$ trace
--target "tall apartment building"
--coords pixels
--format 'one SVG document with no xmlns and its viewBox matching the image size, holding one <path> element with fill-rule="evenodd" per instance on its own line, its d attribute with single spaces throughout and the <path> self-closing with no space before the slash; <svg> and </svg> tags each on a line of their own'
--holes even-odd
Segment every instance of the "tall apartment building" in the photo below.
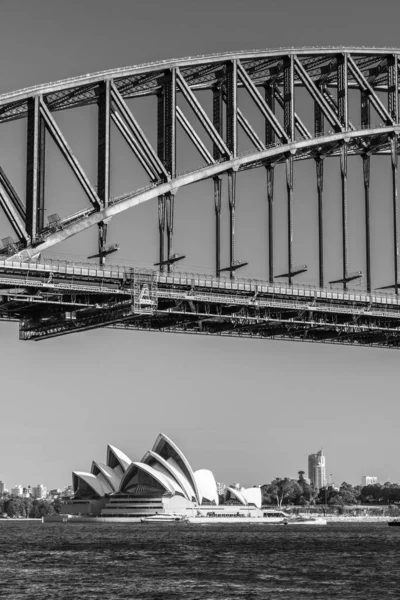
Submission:
<svg viewBox="0 0 400 600">
<path fill-rule="evenodd" d="M 1 481 L 0 482 L 0 494 L 1 496 L 4 492 L 5 488 L 5 484 Z"/>
<path fill-rule="evenodd" d="M 378 483 L 378 478 L 373 476 L 363 476 L 362 479 L 361 484 L 363 487 L 371 485 L 374 485 Z"/>
<path fill-rule="evenodd" d="M 35 499 L 45 499 L 47 495 L 47 488 L 42 484 L 38 484 L 38 485 L 32 488 L 32 494 Z"/>
<path fill-rule="evenodd" d="M 308 477 L 311 481 L 315 488 L 319 489 L 326 486 L 327 481 L 326 478 L 326 465 L 325 458 L 322 448 L 318 453 L 314 454 L 310 454 L 308 457 Z"/>
</svg>

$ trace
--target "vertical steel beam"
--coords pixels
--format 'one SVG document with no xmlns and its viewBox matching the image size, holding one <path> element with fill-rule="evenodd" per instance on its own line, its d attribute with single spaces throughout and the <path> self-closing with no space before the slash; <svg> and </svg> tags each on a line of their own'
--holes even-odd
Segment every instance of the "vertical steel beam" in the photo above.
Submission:
<svg viewBox="0 0 400 600">
<path fill-rule="evenodd" d="M 397 187 L 398 165 L 398 138 L 395 134 L 391 141 L 392 186 L 393 210 L 394 251 L 394 262 L 395 290 L 396 296 L 399 292 L 399 212 Z M 398 78 L 398 59 L 397 55 L 392 55 L 388 61 L 388 111 L 396 125 L 399 121 L 398 87 L 399 83 Z"/>
<path fill-rule="evenodd" d="M 228 174 L 228 195 L 230 218 L 230 278 L 233 279 L 235 274 L 234 263 L 235 265 L 235 217 L 236 195 L 236 172 L 231 170 Z"/>
<path fill-rule="evenodd" d="M 164 91 L 164 164 L 172 179 L 176 177 L 176 69 L 172 69 L 165 74 Z M 167 196 L 167 204 L 166 208 L 167 218 L 167 248 L 168 254 L 167 258 L 170 259 L 172 251 L 172 242 L 174 226 L 174 195 L 170 192 Z M 167 271 L 171 271 L 171 264 L 168 263 Z"/>
<path fill-rule="evenodd" d="M 293 260 L 293 182 L 293 163 L 294 161 L 292 153 L 290 156 L 286 158 L 287 200 L 288 215 L 287 219 L 288 227 L 288 283 L 291 284 L 292 282 Z"/>
<path fill-rule="evenodd" d="M 347 289 L 348 265 L 348 209 L 347 186 L 347 171 L 348 155 L 347 146 L 344 142 L 341 149 L 340 159 L 341 177 L 342 207 L 342 267 L 343 283 L 344 289 Z"/>
<path fill-rule="evenodd" d="M 394 276 L 395 280 L 394 283 L 396 296 L 399 292 L 399 219 L 398 193 L 397 188 L 398 162 L 398 139 L 396 135 L 394 135 L 391 141 L 391 151 L 392 173 L 392 187 L 393 209 L 393 222 L 394 244 Z"/>
<path fill-rule="evenodd" d="M 267 175 L 267 187 L 268 209 L 268 227 L 269 231 L 268 240 L 269 281 L 272 283 L 274 280 L 274 249 L 273 236 L 274 232 L 273 213 L 274 185 L 274 165 L 268 165 L 266 169 Z"/>
<path fill-rule="evenodd" d="M 284 127 L 285 131 L 289 137 L 290 141 L 294 141 L 295 137 L 295 122 L 294 99 L 294 72 L 293 55 L 285 58 L 283 68 L 284 89 L 283 93 L 284 97 Z"/>
<path fill-rule="evenodd" d="M 270 164 L 266 167 L 267 181 L 268 218 L 268 260 L 269 266 L 268 273 L 269 281 L 272 283 L 274 279 L 274 235 L 273 210 L 274 190 L 274 175 L 275 171 L 274 166 Z M 265 86 L 265 101 L 271 110 L 275 115 L 275 82 L 273 81 Z M 267 147 L 275 143 L 275 132 L 269 120 L 265 118 L 265 143 Z"/>
<path fill-rule="evenodd" d="M 323 158 L 319 157 L 316 160 L 317 187 L 318 197 L 318 233 L 319 245 L 318 243 L 319 251 L 319 285 L 321 288 L 324 287 L 324 255 L 323 248 L 324 250 L 323 241 L 323 178 L 324 174 L 323 167 L 324 165 Z"/>
<path fill-rule="evenodd" d="M 370 104 L 368 96 L 368 92 L 365 90 L 361 90 L 361 129 L 365 129 L 369 128 L 370 124 Z"/>
<path fill-rule="evenodd" d="M 370 219 L 370 171 L 371 161 L 369 153 L 362 156 L 363 164 L 363 176 L 364 188 L 365 210 L 365 248 L 366 254 L 365 258 L 366 262 L 366 279 L 367 291 L 371 292 L 372 288 L 371 279 L 371 254 Z M 361 129 L 368 129 L 370 126 L 370 120 L 371 114 L 369 96 L 367 90 L 361 88 Z"/>
<path fill-rule="evenodd" d="M 164 132 L 165 127 L 164 126 L 165 119 L 164 108 L 164 90 L 163 90 L 157 94 L 157 152 L 158 156 L 165 166 L 165 155 L 164 151 L 165 147 Z M 165 220 L 166 222 L 165 195 L 158 196 L 158 213 L 159 235 L 159 259 L 160 265 L 159 267 L 160 271 L 164 271 L 164 267 L 163 263 L 165 259 L 164 249 L 165 247 Z"/>
<path fill-rule="evenodd" d="M 227 146 L 233 158 L 237 156 L 238 148 L 238 144 L 237 109 L 237 62 L 234 60 L 228 63 L 226 67 L 226 140 Z M 235 247 L 235 218 L 236 196 L 236 172 L 231 170 L 228 174 L 228 197 L 230 217 L 230 277 L 234 279 Z"/>
<path fill-rule="evenodd" d="M 215 265 L 216 276 L 219 277 L 221 265 L 220 260 L 221 238 L 221 203 L 222 181 L 220 177 L 213 177 L 214 189 L 214 198 L 215 220 L 215 242 L 216 246 Z M 213 90 L 213 125 L 220 136 L 223 137 L 223 93 L 221 87 L 215 87 Z M 214 142 L 213 147 L 213 159 L 218 160 L 222 157 L 218 147 Z"/>
<path fill-rule="evenodd" d="M 221 234 L 220 236 L 221 228 L 221 194 L 222 180 L 218 177 L 213 178 L 214 186 L 214 201 L 216 222 L 215 223 L 216 228 L 215 231 L 216 247 L 215 266 L 216 276 L 218 277 L 220 274 L 221 263 L 220 262 Z"/>
<path fill-rule="evenodd" d="M 319 103 L 315 101 L 314 104 L 314 115 L 315 135 L 316 137 L 324 135 L 324 113 Z M 324 86 L 318 85 L 318 89 L 324 96 L 324 92 L 323 90 Z"/>
<path fill-rule="evenodd" d="M 363 177 L 364 181 L 365 203 L 365 225 L 366 247 L 366 269 L 367 291 L 371 292 L 372 289 L 371 284 L 371 264 L 370 241 L 370 202 L 369 198 L 370 182 L 370 156 L 366 153 L 363 157 Z"/>
<path fill-rule="evenodd" d="M 346 143 L 344 143 L 341 149 L 340 163 L 341 173 L 342 218 L 342 259 L 343 287 L 347 290 L 348 264 L 348 209 L 347 186 L 347 174 L 348 152 Z M 347 54 L 342 54 L 338 56 L 337 65 L 337 97 L 339 118 L 341 123 L 346 131 L 348 128 L 348 75 Z"/>
<path fill-rule="evenodd" d="M 108 206 L 110 195 L 110 104 L 111 100 L 110 93 L 110 86 L 111 82 L 108 80 L 99 84 L 98 107 L 98 146 L 97 169 L 97 193 L 104 207 Z"/>
<path fill-rule="evenodd" d="M 171 178 L 175 178 L 176 174 L 176 74 L 175 69 L 171 69 L 165 74 L 164 87 L 164 156 L 165 166 L 171 177 Z"/>
<path fill-rule="evenodd" d="M 97 192 L 102 204 L 105 208 L 108 206 L 110 197 L 110 115 L 111 93 L 110 91 L 111 83 L 109 79 L 99 84 L 98 109 L 98 145 L 97 168 Z M 105 250 L 107 235 L 107 224 L 102 221 L 99 225 L 98 237 L 99 259 L 100 266 L 105 264 L 105 257 L 100 254 Z"/>
<path fill-rule="evenodd" d="M 316 160 L 317 193 L 318 195 L 318 245 L 319 267 L 319 286 L 324 288 L 324 271 L 323 220 L 323 194 L 324 160 L 320 155 Z M 325 123 L 324 118 L 324 113 L 319 103 L 315 101 L 314 106 L 314 115 L 315 135 L 316 137 L 324 135 L 324 127 Z M 324 84 L 317 86 L 322 95 L 324 94 Z"/>
<path fill-rule="evenodd" d="M 226 69 L 226 140 L 227 146 L 234 159 L 237 155 L 238 147 L 238 142 L 237 135 L 238 131 L 237 122 L 237 64 L 235 60 L 228 62 Z"/>
<path fill-rule="evenodd" d="M 388 58 L 388 111 L 395 124 L 399 123 L 398 104 L 398 87 L 399 83 L 398 78 L 398 58 L 396 54 Z"/>
<path fill-rule="evenodd" d="M 39 146 L 38 150 L 39 158 L 39 178 L 38 201 L 38 213 L 37 220 L 38 230 L 40 231 L 44 226 L 45 198 L 45 152 L 46 134 L 46 130 L 45 123 L 42 117 L 40 117 L 39 122 Z"/>
<path fill-rule="evenodd" d="M 158 213 L 159 235 L 159 261 L 160 263 L 159 268 L 160 272 L 164 270 L 164 265 L 162 264 L 165 259 L 164 253 L 165 231 L 166 214 L 165 213 L 165 196 L 158 196 Z"/>
<path fill-rule="evenodd" d="M 265 101 L 271 110 L 275 115 L 275 83 L 273 82 L 265 85 Z M 265 119 L 265 143 L 267 147 L 275 143 L 275 131 L 268 119 Z"/>
<path fill-rule="evenodd" d="M 173 240 L 174 218 L 174 201 L 175 197 L 174 193 L 169 193 L 167 196 L 166 212 L 167 220 L 167 247 L 168 259 L 172 258 L 172 244 Z M 170 272 L 172 265 L 168 262 L 168 272 Z"/>
<path fill-rule="evenodd" d="M 338 56 L 337 63 L 337 98 L 339 118 L 343 127 L 347 130 L 348 128 L 348 75 L 347 54 L 342 54 Z"/>
<path fill-rule="evenodd" d="M 294 141 L 295 133 L 294 96 L 294 66 L 293 55 L 284 58 L 283 71 L 284 89 L 283 93 L 284 107 L 284 127 L 285 131 L 288 136 L 290 141 Z M 292 284 L 293 258 L 293 187 L 294 185 L 293 170 L 294 159 L 291 153 L 286 159 L 287 200 L 287 205 L 288 215 L 287 219 L 288 239 L 288 283 Z"/>
<path fill-rule="evenodd" d="M 36 239 L 39 225 L 40 183 L 40 158 L 44 159 L 44 155 L 40 151 L 41 124 L 40 105 L 41 98 L 37 96 L 28 100 L 27 121 L 27 147 L 26 170 L 26 229 L 33 243 Z"/>
</svg>

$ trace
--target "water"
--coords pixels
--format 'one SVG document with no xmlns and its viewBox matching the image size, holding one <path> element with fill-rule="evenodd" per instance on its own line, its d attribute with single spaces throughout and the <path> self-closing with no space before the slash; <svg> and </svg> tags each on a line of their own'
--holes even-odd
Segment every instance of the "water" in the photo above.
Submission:
<svg viewBox="0 0 400 600">
<path fill-rule="evenodd" d="M 400 598 L 400 528 L 390 528 L 385 524 L 329 524 L 325 526 L 280 526 L 248 524 L 174 525 L 108 524 L 88 525 L 2 521 L 0 525 L 0 598 L 18 600 L 35 598 L 69 600 L 159 600 L 222 600 L 241 599 L 284 600 L 377 599 Z"/>
</svg>

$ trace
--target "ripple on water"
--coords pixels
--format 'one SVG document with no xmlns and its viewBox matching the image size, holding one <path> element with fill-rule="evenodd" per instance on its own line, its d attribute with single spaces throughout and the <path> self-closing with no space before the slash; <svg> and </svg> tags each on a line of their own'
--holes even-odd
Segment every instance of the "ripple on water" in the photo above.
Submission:
<svg viewBox="0 0 400 600">
<path fill-rule="evenodd" d="M 398 553 L 400 533 L 380 524 L 351 526 L 345 524 L 308 528 L 256 528 L 250 525 L 227 525 L 208 527 L 144 527 L 140 525 L 95 525 L 47 524 L 4 522 L 0 524 L 0 597 L 15 600 L 39 597 L 43 600 L 75 600 L 80 597 L 88 600 L 159 599 L 212 600 L 216 599 L 309 600 L 315 598 L 350 600 L 364 598 L 381 600 L 383 589 L 385 598 L 399 598 L 400 574 L 398 567 Z"/>
</svg>

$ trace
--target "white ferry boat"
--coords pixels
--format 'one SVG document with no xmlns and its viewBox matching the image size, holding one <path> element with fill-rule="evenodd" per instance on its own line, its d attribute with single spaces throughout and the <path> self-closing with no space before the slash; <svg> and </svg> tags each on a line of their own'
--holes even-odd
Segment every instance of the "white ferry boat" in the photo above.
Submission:
<svg viewBox="0 0 400 600">
<path fill-rule="evenodd" d="M 287 513 L 283 511 L 275 510 L 263 510 L 263 522 L 267 524 L 272 523 L 276 524 L 291 525 L 326 525 L 328 520 L 318 517 L 294 516 Z"/>
<path fill-rule="evenodd" d="M 147 516 L 149 517 L 144 517 L 140 519 L 141 523 L 163 523 L 184 522 L 188 522 L 188 518 L 186 516 L 173 513 L 161 513 L 163 514 L 158 514 Z"/>
</svg>

